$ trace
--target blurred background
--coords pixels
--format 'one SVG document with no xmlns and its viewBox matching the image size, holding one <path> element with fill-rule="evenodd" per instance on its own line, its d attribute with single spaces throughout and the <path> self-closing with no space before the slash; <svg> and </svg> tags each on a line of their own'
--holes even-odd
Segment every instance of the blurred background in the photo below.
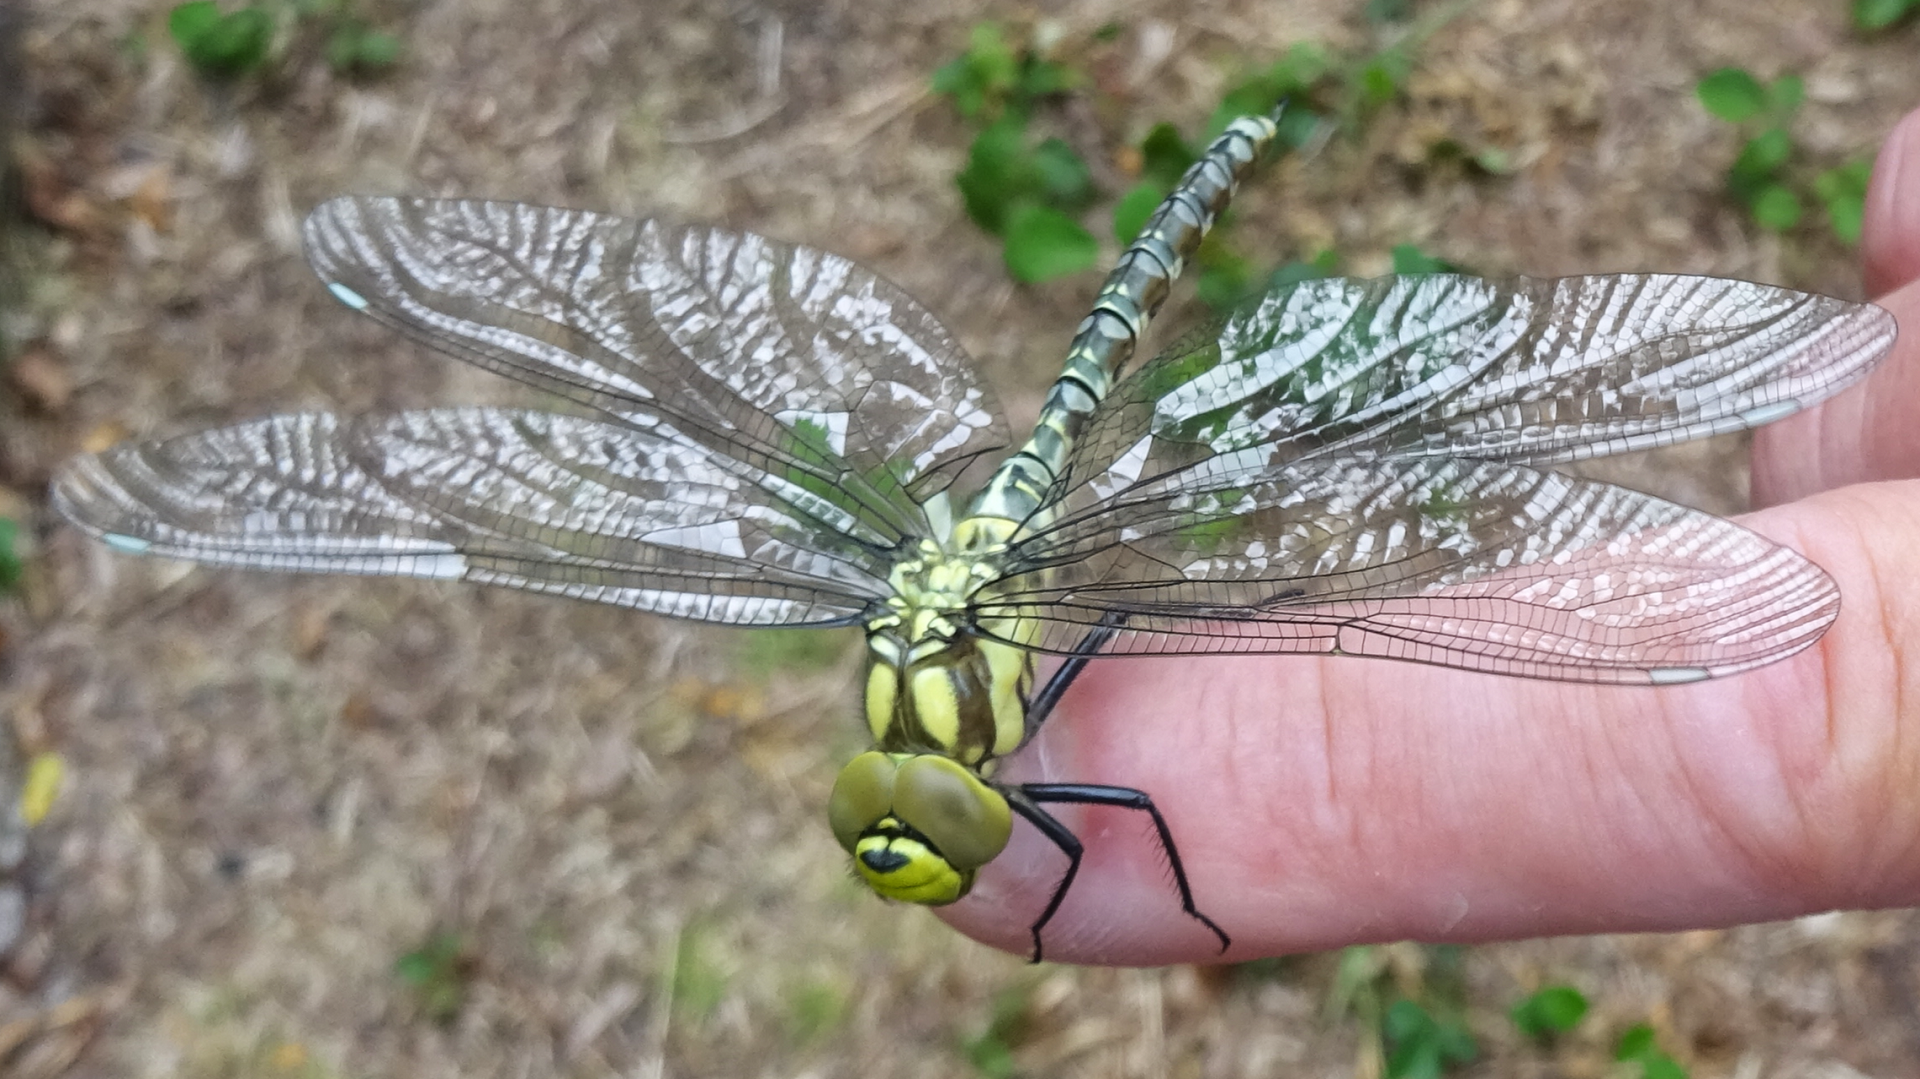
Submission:
<svg viewBox="0 0 1920 1079">
<path fill-rule="evenodd" d="M 950 933 L 922 909 L 881 905 L 849 878 L 822 816 L 835 768 L 863 742 L 854 714 L 857 635 L 729 631 L 477 587 L 214 573 L 109 554 L 49 519 L 44 485 L 71 453 L 281 411 L 526 400 L 513 386 L 424 352 L 339 307 L 305 270 L 296 231 L 306 207 L 341 192 L 483 196 L 724 224 L 835 250 L 875 268 L 926 301 L 977 357 L 1017 428 L 1031 419 L 1127 217 L 1237 103 L 1296 93 L 1288 154 L 1256 176 L 1161 326 L 1172 330 L 1282 274 L 1458 268 L 1491 274 L 1663 270 L 1737 276 L 1857 297 L 1854 243 L 1866 162 L 1897 118 L 1920 101 L 1920 0 L 1185 0 L 1181 2 L 878 4 L 833 0 L 220 0 L 0 0 L 0 139 L 10 161 L 0 239 L 0 1075 L 87 1076 L 1603 1076 L 1849 1079 L 1920 1074 L 1920 919 L 1909 913 L 1831 915 L 1722 932 L 1555 940 L 1468 949 L 1392 944 L 1215 969 L 1111 970 L 1031 966 Z M 1746 497 L 1741 445 L 1731 439 L 1607 466 L 1605 475 L 1725 513 Z"/>
</svg>

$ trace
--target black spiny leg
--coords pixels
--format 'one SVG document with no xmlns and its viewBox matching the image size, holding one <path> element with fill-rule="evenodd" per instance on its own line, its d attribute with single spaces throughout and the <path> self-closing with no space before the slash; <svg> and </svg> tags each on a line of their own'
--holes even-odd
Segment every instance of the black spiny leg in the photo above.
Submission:
<svg viewBox="0 0 1920 1079">
<path fill-rule="evenodd" d="M 1145 811 L 1150 816 L 1162 848 L 1168 858 L 1184 912 L 1203 924 L 1221 941 L 1222 954 L 1230 947 L 1230 937 L 1196 907 L 1180 856 L 1164 818 L 1145 791 L 1115 786 L 1079 784 L 1025 784 L 1004 789 L 1014 810 L 1029 821 L 1069 857 L 1069 865 L 1039 918 L 1030 927 L 1034 947 L 1030 962 L 1042 961 L 1041 931 L 1058 910 L 1077 875 L 1085 847 L 1069 829 L 1041 807 L 1042 803 L 1105 805 Z"/>
</svg>

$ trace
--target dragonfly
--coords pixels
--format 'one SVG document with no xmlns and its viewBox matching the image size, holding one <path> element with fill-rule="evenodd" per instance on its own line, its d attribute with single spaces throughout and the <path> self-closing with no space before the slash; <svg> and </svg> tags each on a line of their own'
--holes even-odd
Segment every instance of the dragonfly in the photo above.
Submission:
<svg viewBox="0 0 1920 1079">
<path fill-rule="evenodd" d="M 559 408 L 443 407 L 381 415 L 287 414 L 76 458 L 56 477 L 51 498 L 61 515 L 115 550 L 230 567 L 470 580 L 725 625 L 861 627 L 867 640 L 861 707 L 872 742 L 836 778 L 826 815 L 857 876 L 883 897 L 935 906 L 960 900 L 1024 819 L 1065 854 L 1065 866 L 1031 928 L 1032 959 L 1076 877 L 1085 847 L 1049 806 L 1106 805 L 1142 814 L 1164 854 L 1181 909 L 1227 951 L 1232 938 L 1198 907 L 1172 829 L 1147 791 L 1102 783 L 1007 782 L 999 765 L 1035 735 L 1094 656 L 1249 652 L 1382 657 L 1527 678 L 1664 686 L 1733 673 L 1794 654 L 1816 642 L 1838 613 L 1837 587 L 1819 567 L 1735 523 L 1551 466 L 1757 426 L 1793 413 L 1857 381 L 1890 349 L 1897 327 L 1882 308 L 1742 281 L 1665 274 L 1487 279 L 1443 273 L 1279 284 L 1129 371 L 1128 362 L 1182 267 L 1277 133 L 1273 116 L 1235 120 L 1185 175 L 1120 258 L 1076 332 L 1032 434 L 967 494 L 961 473 L 1011 442 L 996 404 L 952 334 L 907 293 L 848 258 L 743 232 L 500 202 L 348 196 L 321 203 L 303 224 L 308 260 L 339 301 L 435 348 L 556 397 Z M 1039 655 L 1065 658 L 1036 690 Z"/>
</svg>

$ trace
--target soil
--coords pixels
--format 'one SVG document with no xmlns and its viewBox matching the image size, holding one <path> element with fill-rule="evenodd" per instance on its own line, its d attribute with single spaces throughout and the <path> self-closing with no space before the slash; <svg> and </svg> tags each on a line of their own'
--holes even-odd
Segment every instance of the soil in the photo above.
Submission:
<svg viewBox="0 0 1920 1079">
<path fill-rule="evenodd" d="M 1643 1021 L 1697 1078 L 1920 1075 L 1920 920 L 1911 913 L 1837 914 L 1726 931 L 1534 941 L 1448 952 L 1407 945 L 1219 970 L 1034 968 L 948 932 L 921 909 L 880 905 L 849 878 L 821 813 L 835 769 L 862 742 L 852 712 L 856 639 L 733 632 L 550 599 L 432 583 L 306 579 L 207 571 L 113 555 L 49 519 L 44 484 L 59 461 L 83 448 L 283 411 L 525 400 L 513 387 L 415 348 L 338 306 L 303 266 L 296 231 L 303 208 L 343 191 L 476 195 L 725 224 L 830 249 L 874 267 L 929 303 L 978 359 L 1018 427 L 1033 416 L 1094 277 L 1016 288 L 954 190 L 970 134 L 927 81 L 982 18 L 1046 26 L 1095 87 L 1042 120 L 1083 150 L 1110 191 L 1125 180 L 1120 147 L 1163 119 L 1196 130 L 1235 75 L 1303 40 L 1356 51 L 1379 43 L 1359 4 L 1234 0 L 1049 5 L 657 0 L 368 0 L 357 10 L 404 42 L 398 69 L 367 81 L 331 72 L 314 19 L 287 25 L 268 69 L 224 85 L 197 77 L 166 34 L 166 4 L 120 0 L 0 0 L 0 17 L 24 15 L 12 146 L 22 179 L 7 258 L 17 270 L 5 326 L 14 349 L 0 393 L 0 513 L 29 523 L 27 579 L 0 607 L 0 794 L 32 754 L 58 753 L 66 784 L 43 824 L 0 828 L 0 1071 L 10 1076 L 1041 1075 L 1374 1076 L 1384 1065 L 1362 1019 L 1379 986 L 1461 1001 L 1482 1053 L 1466 1075 L 1608 1075 L 1617 1035 Z M 1693 83 L 1719 66 L 1804 75 L 1808 94 L 1793 131 L 1811 161 L 1864 156 L 1920 95 L 1920 25 L 1866 38 L 1849 30 L 1842 0 L 1488 0 L 1463 6 L 1422 44 L 1404 96 L 1361 126 L 1256 177 L 1237 205 L 1240 248 L 1270 261 L 1337 248 L 1349 273 L 1382 273 L 1397 242 L 1488 272 L 1700 271 L 1857 296 L 1853 255 L 1815 223 L 1782 237 L 1760 232 L 1723 190 L 1738 136 L 1696 104 Z M 1745 499 L 1740 444 L 1726 440 L 1608 466 L 1605 475 L 1721 512 Z M 1595 1009 L 1573 1034 L 1546 1048 L 1516 1035 L 1504 1009 L 1552 982 L 1578 985 Z M 1490 174 L 1437 147 L 1502 151 L 1512 169 Z"/>
</svg>

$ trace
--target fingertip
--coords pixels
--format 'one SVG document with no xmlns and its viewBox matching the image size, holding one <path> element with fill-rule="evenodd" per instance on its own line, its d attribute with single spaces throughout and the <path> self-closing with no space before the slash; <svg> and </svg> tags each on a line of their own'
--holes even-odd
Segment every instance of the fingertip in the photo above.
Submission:
<svg viewBox="0 0 1920 1079">
<path fill-rule="evenodd" d="M 1862 235 L 1863 276 L 1869 295 L 1878 296 L 1920 278 L 1920 108 L 1905 116 L 1888 136 L 1876 160 L 1867 195 Z"/>
</svg>

